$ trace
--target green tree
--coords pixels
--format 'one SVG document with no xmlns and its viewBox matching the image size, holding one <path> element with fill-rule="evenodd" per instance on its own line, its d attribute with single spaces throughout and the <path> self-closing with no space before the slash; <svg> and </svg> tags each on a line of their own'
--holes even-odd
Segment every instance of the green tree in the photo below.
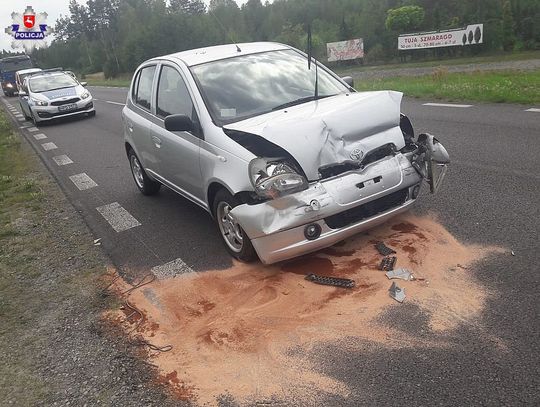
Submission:
<svg viewBox="0 0 540 407">
<path fill-rule="evenodd" d="M 189 15 L 193 15 L 202 14 L 206 12 L 206 6 L 202 0 L 169 0 L 169 9 L 174 12 L 181 12 Z"/>
<path fill-rule="evenodd" d="M 403 32 L 418 29 L 424 21 L 425 13 L 424 9 L 419 6 L 404 6 L 402 7 L 388 10 L 385 25 L 388 30 L 399 32 Z"/>
</svg>

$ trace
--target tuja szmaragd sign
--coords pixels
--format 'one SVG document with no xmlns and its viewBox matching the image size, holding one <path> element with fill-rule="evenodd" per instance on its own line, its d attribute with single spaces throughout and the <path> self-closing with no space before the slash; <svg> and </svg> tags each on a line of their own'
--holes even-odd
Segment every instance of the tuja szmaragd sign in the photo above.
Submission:
<svg viewBox="0 0 540 407">
<path fill-rule="evenodd" d="M 401 50 L 444 47 L 473 45 L 483 43 L 483 24 L 473 24 L 463 28 L 449 30 L 430 32 L 399 35 L 398 39 L 398 49 Z"/>
</svg>

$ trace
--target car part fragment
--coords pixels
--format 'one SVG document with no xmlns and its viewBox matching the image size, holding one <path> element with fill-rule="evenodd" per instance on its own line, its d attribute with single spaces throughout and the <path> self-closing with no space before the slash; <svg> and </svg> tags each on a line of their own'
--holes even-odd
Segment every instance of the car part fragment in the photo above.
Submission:
<svg viewBox="0 0 540 407">
<path fill-rule="evenodd" d="M 390 270 L 385 273 L 388 278 L 391 279 L 399 279 L 407 281 L 412 281 L 414 278 L 412 273 L 408 270 L 404 268 L 399 268 L 394 270 Z"/>
<path fill-rule="evenodd" d="M 384 256 L 388 256 L 392 254 L 396 254 L 396 251 L 390 248 L 383 243 L 385 242 L 378 242 L 375 246 L 379 253 Z"/>
<path fill-rule="evenodd" d="M 430 186 L 430 192 L 435 193 L 437 192 L 447 172 L 447 166 L 450 162 L 449 155 L 443 145 L 433 136 L 429 134 L 420 134 L 418 137 L 418 150 L 413 154 L 412 161 L 413 166 Z"/>
<path fill-rule="evenodd" d="M 386 256 L 381 260 L 380 269 L 382 271 L 389 271 L 393 270 L 397 260 L 397 257 L 393 256 Z"/>
<path fill-rule="evenodd" d="M 314 274 L 309 274 L 304 278 L 307 280 L 313 282 L 317 284 L 326 285 L 344 288 L 355 288 L 355 280 L 333 277 L 321 276 Z"/>
<path fill-rule="evenodd" d="M 389 291 L 389 293 L 390 297 L 401 303 L 404 301 L 405 297 L 406 297 L 404 288 L 400 288 L 394 281 L 391 286 L 388 291 Z"/>
</svg>

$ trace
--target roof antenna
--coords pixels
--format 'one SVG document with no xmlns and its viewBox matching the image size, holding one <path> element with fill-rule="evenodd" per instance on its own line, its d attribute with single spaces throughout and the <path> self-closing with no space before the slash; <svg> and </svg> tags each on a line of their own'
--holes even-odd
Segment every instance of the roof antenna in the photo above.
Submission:
<svg viewBox="0 0 540 407">
<path fill-rule="evenodd" d="M 236 42 L 232 37 L 232 36 L 227 30 L 221 22 L 209 7 L 208 9 L 209 13 L 215 18 L 219 25 L 223 30 L 227 36 L 228 36 L 230 41 L 235 45 L 236 49 L 236 51 L 240 53 L 242 51 Z"/>
<path fill-rule="evenodd" d="M 312 37 L 311 24 L 308 24 L 307 31 L 308 31 L 307 36 L 307 40 L 308 66 L 308 70 L 311 70 L 311 62 L 313 57 L 312 54 L 313 54 Z M 315 82 L 314 99 L 317 100 L 319 96 L 318 85 L 318 65 L 315 60 L 314 65 L 315 63 Z"/>
</svg>

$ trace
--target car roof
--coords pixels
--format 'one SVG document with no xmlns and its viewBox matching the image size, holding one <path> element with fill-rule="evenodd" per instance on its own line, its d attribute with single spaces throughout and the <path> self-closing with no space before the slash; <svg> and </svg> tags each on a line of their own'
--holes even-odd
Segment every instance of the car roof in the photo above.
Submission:
<svg viewBox="0 0 540 407">
<path fill-rule="evenodd" d="M 180 60 L 188 66 L 192 66 L 202 64 L 208 62 L 229 58 L 242 55 L 247 55 L 256 53 L 280 50 L 288 49 L 292 48 L 287 45 L 269 42 L 254 42 L 252 43 L 228 44 L 201 48 L 179 52 L 152 59 L 153 60 L 160 60 L 164 59 L 175 60 Z M 237 48 L 237 46 L 240 50 L 240 53 Z"/>
<path fill-rule="evenodd" d="M 43 70 L 39 68 L 28 68 L 30 69 L 25 69 L 17 71 L 15 72 L 18 74 L 24 74 L 28 73 L 39 72 Z"/>
</svg>

